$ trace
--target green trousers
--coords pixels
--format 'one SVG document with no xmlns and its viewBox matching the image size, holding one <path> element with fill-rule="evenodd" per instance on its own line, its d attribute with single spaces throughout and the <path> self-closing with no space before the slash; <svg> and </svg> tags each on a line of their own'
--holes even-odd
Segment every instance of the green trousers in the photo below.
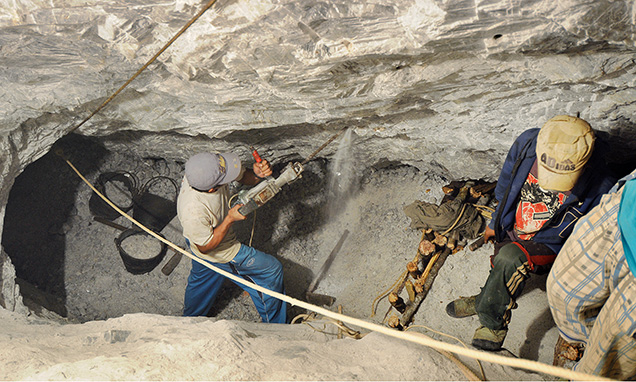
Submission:
<svg viewBox="0 0 636 382">
<path fill-rule="evenodd" d="M 491 269 L 487 281 L 475 299 L 477 313 L 482 325 L 493 330 L 507 329 L 511 316 L 511 310 L 517 307 L 516 300 L 520 295 L 531 273 L 546 273 L 551 264 L 544 264 L 540 266 L 530 263 L 527 258 L 535 256 L 550 256 L 555 257 L 554 253 L 545 245 L 531 241 L 498 243 L 495 250 L 495 254 L 491 259 Z"/>
</svg>

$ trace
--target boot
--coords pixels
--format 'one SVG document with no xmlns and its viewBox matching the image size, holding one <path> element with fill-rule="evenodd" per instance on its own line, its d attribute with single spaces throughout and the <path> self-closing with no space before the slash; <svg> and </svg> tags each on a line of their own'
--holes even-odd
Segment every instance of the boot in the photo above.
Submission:
<svg viewBox="0 0 636 382">
<path fill-rule="evenodd" d="M 446 307 L 446 311 L 449 316 L 456 318 L 461 318 L 471 316 L 477 314 L 475 306 L 475 302 L 476 296 L 472 296 L 470 297 L 461 297 L 449 303 Z"/>
<path fill-rule="evenodd" d="M 584 350 L 584 344 L 571 343 L 565 340 L 559 335 L 555 348 L 553 363 L 554 366 L 565 367 L 563 368 L 572 369 L 575 364 L 579 361 L 583 354 Z"/>
<path fill-rule="evenodd" d="M 501 349 L 507 333 L 508 329 L 494 330 L 490 329 L 484 326 L 480 326 L 476 331 L 473 338 L 472 343 L 473 346 L 482 350 L 493 351 L 497 351 Z"/>
</svg>

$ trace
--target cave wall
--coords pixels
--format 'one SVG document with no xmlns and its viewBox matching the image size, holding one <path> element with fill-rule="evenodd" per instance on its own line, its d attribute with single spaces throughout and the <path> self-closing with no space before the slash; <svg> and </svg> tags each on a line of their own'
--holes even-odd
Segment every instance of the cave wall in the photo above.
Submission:
<svg viewBox="0 0 636 382">
<path fill-rule="evenodd" d="M 353 127 L 367 155 L 360 169 L 395 160 L 450 179 L 467 178 L 495 179 L 507 150 L 516 136 L 526 128 L 539 127 L 554 114 L 579 114 L 612 141 L 615 162 L 633 161 L 636 104 L 634 46 L 636 10 L 632 1 L 536 0 L 514 1 L 492 0 L 390 0 L 378 2 L 351 0 L 302 1 L 274 0 L 220 0 L 105 108 L 75 132 L 100 138 L 108 148 L 183 160 L 198 150 L 237 150 L 248 160 L 248 145 L 254 145 L 273 162 L 306 157 L 342 127 Z M 0 4 L 0 170 L 0 218 L 4 221 L 5 204 L 14 179 L 29 164 L 46 154 L 58 139 L 73 130 L 168 42 L 206 3 L 199 0 L 154 1 L 150 0 L 58 0 L 14 0 Z M 328 146 L 320 155 L 330 157 L 335 147 Z"/>
</svg>

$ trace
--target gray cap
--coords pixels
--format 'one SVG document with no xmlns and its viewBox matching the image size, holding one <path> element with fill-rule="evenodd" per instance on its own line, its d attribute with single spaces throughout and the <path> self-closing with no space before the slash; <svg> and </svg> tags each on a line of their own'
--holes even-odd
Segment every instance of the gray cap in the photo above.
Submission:
<svg viewBox="0 0 636 382">
<path fill-rule="evenodd" d="M 241 171 L 241 162 L 237 154 L 229 153 L 224 153 L 220 154 L 214 153 L 199 153 L 191 157 L 185 164 L 185 175 L 187 180 L 191 187 L 201 191 L 207 191 L 219 185 L 223 185 L 234 181 L 239 175 Z"/>
</svg>

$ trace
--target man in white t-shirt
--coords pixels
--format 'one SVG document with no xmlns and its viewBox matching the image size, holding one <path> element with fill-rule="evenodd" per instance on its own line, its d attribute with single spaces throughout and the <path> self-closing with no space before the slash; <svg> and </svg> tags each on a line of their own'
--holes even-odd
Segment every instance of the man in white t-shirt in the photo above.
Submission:
<svg viewBox="0 0 636 382">
<path fill-rule="evenodd" d="M 229 193 L 228 184 L 235 180 L 246 185 L 254 185 L 273 173 L 269 164 L 266 160 L 254 164 L 252 170 L 243 168 L 238 155 L 231 153 L 200 153 L 191 157 L 185 164 L 185 174 L 177 201 L 177 214 L 183 228 L 183 234 L 192 253 L 216 267 L 241 277 L 258 285 L 280 293 L 284 293 L 282 265 L 277 259 L 270 255 L 238 242 L 232 229 L 233 223 L 247 218 L 238 211 L 242 204 L 229 208 Z M 184 316 L 205 316 L 212 306 L 223 283 L 225 277 L 196 261 L 192 261 L 192 269 L 189 276 L 184 301 Z M 249 293 L 263 321 L 270 323 L 286 323 L 286 303 L 280 300 L 237 283 L 242 288 Z"/>
</svg>

